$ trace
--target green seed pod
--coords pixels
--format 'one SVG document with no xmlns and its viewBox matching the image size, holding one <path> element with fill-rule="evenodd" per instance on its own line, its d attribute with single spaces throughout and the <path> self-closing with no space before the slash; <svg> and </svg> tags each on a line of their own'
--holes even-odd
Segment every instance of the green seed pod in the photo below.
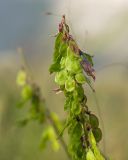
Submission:
<svg viewBox="0 0 128 160">
<path fill-rule="evenodd" d="M 67 49 L 67 56 L 71 58 L 71 59 L 75 57 L 76 57 L 75 54 L 69 46 Z"/>
<path fill-rule="evenodd" d="M 62 57 L 60 63 L 62 69 L 66 67 L 65 66 L 66 58 L 64 57 Z"/>
<path fill-rule="evenodd" d="M 70 72 L 76 74 L 81 72 L 82 70 L 82 68 L 81 68 L 79 60 L 74 57 L 73 58 L 71 57 L 67 57 L 65 63 L 66 69 Z"/>
<path fill-rule="evenodd" d="M 68 92 L 72 92 L 75 88 L 75 83 L 74 78 L 73 80 L 70 76 L 66 81 L 65 84 L 65 88 Z"/>
<path fill-rule="evenodd" d="M 99 120 L 98 119 L 94 114 L 90 114 L 89 117 L 90 123 L 92 128 L 98 128 L 99 124 Z"/>
<path fill-rule="evenodd" d="M 102 132 L 100 128 L 95 128 L 97 129 L 93 129 L 92 131 L 94 135 L 95 139 L 97 143 L 102 139 Z"/>
<path fill-rule="evenodd" d="M 86 78 L 83 73 L 79 73 L 75 75 L 75 78 L 78 83 L 83 84 L 86 82 Z"/>
<path fill-rule="evenodd" d="M 80 103 L 83 99 L 84 97 L 84 91 L 81 85 L 76 84 L 76 87 L 73 93 L 73 95 L 74 99 L 78 99 Z"/>
<path fill-rule="evenodd" d="M 59 72 L 58 71 L 55 77 L 55 82 L 60 85 L 64 85 L 66 80 L 67 80 L 67 78 L 68 74 L 66 70 L 63 70 Z"/>
<path fill-rule="evenodd" d="M 76 101 L 74 100 L 72 103 L 71 109 L 72 113 L 74 113 L 76 115 L 80 114 L 81 110 L 80 104 Z"/>
</svg>

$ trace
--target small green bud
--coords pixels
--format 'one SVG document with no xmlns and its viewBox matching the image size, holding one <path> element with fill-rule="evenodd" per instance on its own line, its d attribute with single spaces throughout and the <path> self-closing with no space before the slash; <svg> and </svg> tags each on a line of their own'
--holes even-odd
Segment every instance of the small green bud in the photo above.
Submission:
<svg viewBox="0 0 128 160">
<path fill-rule="evenodd" d="M 56 138 L 55 132 L 52 126 L 49 126 L 45 132 L 47 133 L 48 140 L 51 141 L 52 148 L 54 151 L 58 151 L 60 147 L 60 146 Z"/>
<path fill-rule="evenodd" d="M 63 129 L 62 128 L 62 125 L 57 114 L 55 112 L 51 112 L 51 115 L 52 119 L 56 125 L 59 130 Z"/>
<path fill-rule="evenodd" d="M 30 99 L 32 97 L 33 91 L 31 86 L 29 85 L 25 85 L 22 90 L 21 94 L 23 99 L 26 100 Z"/>
<path fill-rule="evenodd" d="M 20 70 L 17 76 L 17 77 L 16 81 L 19 86 L 24 86 L 26 83 L 27 76 L 25 71 L 24 70 Z"/>
<path fill-rule="evenodd" d="M 52 142 L 52 148 L 56 153 L 60 148 L 60 146 L 57 140 L 55 138 Z"/>
</svg>

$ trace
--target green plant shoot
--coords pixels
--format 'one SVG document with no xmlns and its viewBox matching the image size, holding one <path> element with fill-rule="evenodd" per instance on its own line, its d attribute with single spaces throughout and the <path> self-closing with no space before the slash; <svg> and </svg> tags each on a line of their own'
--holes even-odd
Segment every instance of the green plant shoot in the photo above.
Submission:
<svg viewBox="0 0 128 160">
<path fill-rule="evenodd" d="M 68 128 L 69 139 L 68 150 L 73 160 L 105 160 L 104 156 L 101 153 L 98 147 L 98 143 L 99 143 L 102 137 L 102 133 L 99 127 L 99 121 L 97 117 L 89 111 L 87 104 L 87 98 L 84 92 L 83 85 L 87 84 L 94 90 L 91 85 L 91 78 L 95 81 L 95 71 L 93 68 L 93 57 L 90 55 L 81 51 L 76 42 L 73 38 L 69 31 L 69 27 L 66 22 L 64 15 L 60 24 L 59 25 L 59 31 L 56 37 L 52 64 L 49 69 L 50 73 L 55 73 L 55 82 L 59 86 L 58 90 L 61 90 L 65 96 L 65 100 L 64 109 L 68 114 L 67 121 L 64 128 L 60 134 L 61 137 L 65 129 Z"/>
</svg>

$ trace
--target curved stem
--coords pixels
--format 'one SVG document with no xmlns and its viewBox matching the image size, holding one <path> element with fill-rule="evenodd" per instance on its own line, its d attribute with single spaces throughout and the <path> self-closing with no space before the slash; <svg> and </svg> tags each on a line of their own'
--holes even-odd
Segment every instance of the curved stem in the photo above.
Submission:
<svg viewBox="0 0 128 160">
<path fill-rule="evenodd" d="M 47 117 L 49 121 L 52 125 L 55 131 L 57 136 L 59 135 L 59 131 L 51 116 L 51 113 L 49 109 L 47 107 L 46 109 L 47 113 Z M 71 157 L 68 151 L 67 146 L 63 138 L 61 136 L 60 141 L 60 142 L 68 158 L 71 159 Z"/>
<path fill-rule="evenodd" d="M 57 136 L 59 135 L 59 131 L 54 121 L 51 116 L 51 111 L 49 110 L 50 109 L 45 106 L 46 114 L 46 116 L 49 121 L 53 127 Z M 30 68 L 27 62 L 24 54 L 21 48 L 19 52 L 20 53 L 23 61 L 23 63 L 29 74 L 33 79 L 33 76 L 31 72 Z M 69 160 L 70 158 L 71 160 L 71 157 L 68 151 L 67 146 L 63 138 L 61 136 L 60 141 L 62 146 Z M 45 101 L 40 91 L 40 99 L 43 104 L 44 104 Z M 39 85 L 36 84 L 36 87 L 37 85 L 39 89 L 40 89 Z"/>
</svg>

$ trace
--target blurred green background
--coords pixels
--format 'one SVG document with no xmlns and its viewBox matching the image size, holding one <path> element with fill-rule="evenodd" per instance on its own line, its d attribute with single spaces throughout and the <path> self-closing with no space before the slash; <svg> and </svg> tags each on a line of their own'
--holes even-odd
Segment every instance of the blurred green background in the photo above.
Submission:
<svg viewBox="0 0 128 160">
<path fill-rule="evenodd" d="M 51 91 L 55 86 L 53 80 L 53 76 L 49 75 L 48 70 L 53 52 L 54 40 L 51 36 L 57 32 L 57 26 L 61 18 L 59 15 L 66 14 L 67 20 L 71 28 L 71 32 L 80 46 L 80 48 L 95 56 L 94 60 L 96 71 L 96 81 L 94 84 L 96 91 L 97 100 L 95 96 L 87 86 L 85 86 L 85 92 L 87 93 L 88 103 L 91 109 L 99 115 L 99 107 L 102 119 L 104 123 L 104 137 L 101 143 L 101 148 L 104 148 L 103 145 L 105 143 L 105 153 L 114 160 L 128 160 L 128 142 L 127 138 L 128 132 L 128 62 L 128 0 L 109 0 L 105 1 L 97 0 L 82 0 L 78 1 L 74 0 L 24 0 L 0 0 L 0 160 L 39 160 L 43 159 L 47 160 L 51 159 L 55 160 L 59 159 L 66 160 L 67 158 L 62 148 L 58 153 L 54 153 L 48 145 L 47 150 L 43 151 L 39 149 L 40 138 L 43 130 L 43 126 L 32 122 L 23 128 L 17 128 L 16 121 L 22 117 L 26 111 L 24 110 L 20 110 L 16 107 L 20 97 L 20 90 L 16 85 L 15 81 L 17 73 L 23 62 L 21 57 L 17 52 L 17 48 L 19 47 L 23 48 L 25 57 L 36 82 L 40 85 L 48 107 L 60 115 L 63 119 L 66 115 L 63 110 L 64 96 L 62 95 L 56 95 Z M 54 16 L 46 16 L 45 13 L 49 11 L 55 14 Z"/>
</svg>

